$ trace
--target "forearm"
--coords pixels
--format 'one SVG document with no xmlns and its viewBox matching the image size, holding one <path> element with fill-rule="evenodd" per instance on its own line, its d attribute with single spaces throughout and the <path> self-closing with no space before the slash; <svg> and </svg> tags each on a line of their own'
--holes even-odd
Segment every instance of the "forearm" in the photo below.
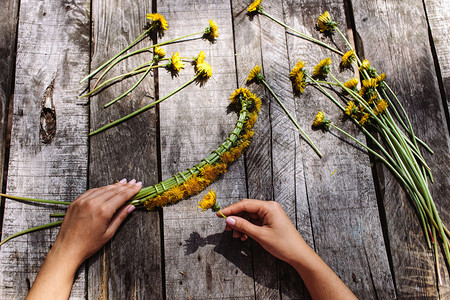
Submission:
<svg viewBox="0 0 450 300">
<path fill-rule="evenodd" d="M 71 259 L 69 255 L 55 245 L 49 252 L 44 263 L 41 268 L 26 298 L 27 300 L 44 299 L 68 299 L 69 297 L 75 274 L 79 264 L 75 259 Z"/>
<path fill-rule="evenodd" d="M 294 267 L 302 279 L 312 298 L 315 299 L 357 299 L 351 291 L 325 262 L 305 243 L 305 244 L 300 247 L 300 250 L 289 263 Z"/>
</svg>

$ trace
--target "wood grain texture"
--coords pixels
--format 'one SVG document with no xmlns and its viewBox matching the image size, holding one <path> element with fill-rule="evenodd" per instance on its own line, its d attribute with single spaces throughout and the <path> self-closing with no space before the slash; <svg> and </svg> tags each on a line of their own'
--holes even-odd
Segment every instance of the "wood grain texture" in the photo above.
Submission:
<svg viewBox="0 0 450 300">
<path fill-rule="evenodd" d="M 161 41 L 202 30 L 208 25 L 208 19 L 213 19 L 219 26 L 219 37 L 214 44 L 202 39 L 166 46 L 169 55 L 178 50 L 181 57 L 195 57 L 202 49 L 206 54 L 206 62 L 210 63 L 213 69 L 213 76 L 203 87 L 193 84 L 161 104 L 160 108 L 161 120 L 161 145 L 162 177 L 167 178 L 178 172 L 194 165 L 207 156 L 221 144 L 233 128 L 237 120 L 234 112 L 227 113 L 230 95 L 236 88 L 236 74 L 234 58 L 232 22 L 229 2 L 215 0 L 182 2 L 178 1 L 165 0 L 158 2 L 158 12 L 164 15 L 169 23 L 169 30 Z M 186 199 L 174 206 L 164 208 L 164 246 L 165 250 L 167 299 L 220 299 L 248 299 L 254 297 L 253 278 L 249 242 L 244 243 L 232 238 L 231 232 L 223 232 L 225 222 L 210 211 L 203 212 L 197 207 L 197 203 L 204 195 L 206 191 L 199 195 Z M 246 197 L 245 170 L 242 157 L 230 166 L 227 172 L 209 187 L 216 191 L 220 206 L 225 207 Z M 163 70 L 159 72 L 160 96 L 165 95 L 194 76 L 193 67 L 188 62 L 178 77 L 172 78 L 169 73 Z"/>
<path fill-rule="evenodd" d="M 450 0 L 424 0 L 426 10 L 426 14 L 431 33 L 431 35 L 434 45 L 439 65 L 445 92 L 447 99 L 443 99 L 447 106 L 443 108 L 447 110 L 447 117 L 448 115 L 448 110 L 450 106 L 450 26 L 446 25 L 450 17 L 450 12 L 448 8 L 450 5 Z"/>
<path fill-rule="evenodd" d="M 364 136 L 349 122 L 342 122 L 342 113 L 327 97 L 309 85 L 304 94 L 296 99 L 297 117 L 301 125 L 325 156 L 320 160 L 311 147 L 305 146 L 301 148 L 310 213 L 315 250 L 359 298 L 370 299 L 389 299 L 395 297 L 395 293 L 382 233 L 368 155 L 361 148 L 356 147 L 343 136 L 333 130 L 329 133 L 310 129 L 316 112 L 323 109 L 328 117 L 336 124 L 360 139 L 364 140 Z M 345 33 L 346 25 L 343 1 L 283 1 L 286 15 L 286 22 L 301 32 L 334 45 L 345 52 L 344 42 L 335 35 L 332 40 L 322 37 L 314 28 L 317 17 L 327 9 L 340 24 Z M 338 66 L 340 57 L 288 33 L 287 40 L 290 69 L 301 59 L 305 61 L 310 75 L 314 65 L 327 56 L 334 60 L 332 72 L 344 81 L 354 75 L 348 71 L 339 75 Z"/>
<path fill-rule="evenodd" d="M 84 89 L 78 82 L 78 78 L 87 74 L 89 58 L 89 18 L 88 14 L 89 2 L 84 0 L 67 2 L 55 1 L 36 2 L 32 1 L 21 1 L 19 27 L 11 147 L 7 192 L 16 195 L 58 200 L 70 201 L 86 189 L 87 162 L 87 137 L 88 122 L 87 107 L 76 105 L 77 95 Z M 0 254 L 1 267 L 0 276 L 0 299 L 21 299 L 25 297 L 58 231 L 54 228 L 20 237 L 2 246 Z M 59 212 L 56 207 L 44 205 L 28 205 L 7 200 L 3 228 L 3 238 L 23 229 L 51 222 L 50 212 Z M 57 130 L 52 140 L 45 145 L 40 138 L 40 116 L 46 103 L 52 103 L 56 113 Z M 81 267 L 72 290 L 72 298 L 79 299 L 84 298 L 84 273 Z M 51 85 L 52 94 L 46 93 Z"/>
<path fill-rule="evenodd" d="M 309 219 L 301 158 L 299 148 L 301 143 L 298 131 L 291 122 L 280 106 L 264 87 L 253 85 L 250 87 L 260 93 L 264 103 L 253 144 L 250 148 L 247 157 L 247 172 L 250 198 L 255 198 L 275 201 L 280 203 L 295 225 L 298 214 Z M 244 83 L 249 72 L 255 65 L 260 64 L 269 84 L 276 92 L 285 106 L 295 117 L 294 100 L 288 77 L 289 69 L 285 29 L 262 16 L 251 18 L 246 15 L 246 10 L 249 3 L 239 3 L 235 0 L 233 7 L 238 73 L 243 73 L 238 80 Z M 298 274 L 286 264 L 277 260 L 256 244 L 253 251 L 255 264 L 254 265 L 257 297 L 262 299 L 282 297 L 302 298 L 306 296 L 306 292 Z M 281 1 L 265 1 L 263 7 L 277 18 L 283 20 L 283 9 Z M 298 227 L 304 235 L 306 240 L 310 241 L 312 236 L 309 221 Z M 266 157 L 261 165 L 261 157 Z M 263 179 L 266 184 L 259 184 Z"/>
<path fill-rule="evenodd" d="M 246 168 L 248 191 L 248 198 L 253 199 L 274 200 L 273 179 L 272 173 L 273 169 L 272 156 L 272 128 L 270 118 L 270 104 L 267 92 L 264 87 L 253 84 L 250 88 L 252 92 L 256 93 L 262 100 L 262 107 L 256 124 L 254 129 L 255 133 L 252 143 L 245 155 Z M 247 1 L 232 1 L 235 49 L 236 49 L 236 63 L 238 80 L 239 86 L 244 86 L 249 72 L 255 65 L 262 65 L 261 32 L 261 26 L 260 19 L 256 17 L 251 19 L 246 15 L 248 3 Z M 279 297 L 279 272 L 277 272 L 278 261 L 257 243 L 253 241 L 252 246 L 252 251 L 255 286 L 255 295 L 257 299 L 275 299 Z"/>
<path fill-rule="evenodd" d="M 2 21 L 0 25 L 0 70 L 4 70 L 0 74 L 0 173 L 0 182 L 3 182 L 3 172 L 5 165 L 4 158 L 7 139 L 6 135 L 8 116 L 8 109 L 10 100 L 12 96 L 14 79 L 16 42 L 16 33 L 18 18 L 19 1 L 15 0 L 9 0 L 4 2 L 0 14 L 0 18 Z"/>
<path fill-rule="evenodd" d="M 112 240 L 96 255 L 89 260 L 88 299 L 146 299 L 150 296 L 160 299 L 163 295 L 162 280 L 160 222 L 158 212 L 137 211 L 127 218 Z M 149 110 L 119 125 L 90 138 L 89 187 L 96 187 L 109 184 L 124 178 L 141 180 L 145 186 L 157 183 L 156 114 L 154 110 Z M 147 22 L 146 13 L 152 12 L 151 1 L 132 1 L 109 0 L 107 1 L 93 1 L 93 45 L 92 70 L 125 47 L 140 35 Z M 105 109 L 103 105 L 117 97 L 137 81 L 137 76 L 108 88 L 98 95 L 90 98 L 90 122 L 91 131 L 154 101 L 154 81 L 152 76 L 148 76 L 137 89 L 120 101 Z M 153 58 L 149 52 L 127 60 L 117 65 L 108 77 L 128 71 Z M 147 39 L 138 45 L 135 49 L 151 44 L 151 40 Z"/>
<path fill-rule="evenodd" d="M 387 81 L 397 93 L 409 115 L 417 136 L 423 139 L 435 151 L 435 155 L 423 154 L 432 170 L 435 182 L 430 189 L 444 223 L 449 224 L 450 207 L 448 201 L 450 191 L 448 174 L 449 166 L 449 137 L 436 77 L 427 31 L 427 25 L 422 1 L 401 2 L 397 1 L 354 1 L 353 6 L 357 33 L 361 40 L 362 49 L 360 49 L 376 69 L 387 74 Z M 398 298 L 416 297 L 434 299 L 449 297 L 449 287 L 448 270 L 442 266 L 443 285 L 437 289 L 433 255 L 427 248 L 425 240 L 415 212 L 409 200 L 399 185 L 388 172 L 378 173 L 381 184 L 395 278 L 397 294 Z"/>
</svg>

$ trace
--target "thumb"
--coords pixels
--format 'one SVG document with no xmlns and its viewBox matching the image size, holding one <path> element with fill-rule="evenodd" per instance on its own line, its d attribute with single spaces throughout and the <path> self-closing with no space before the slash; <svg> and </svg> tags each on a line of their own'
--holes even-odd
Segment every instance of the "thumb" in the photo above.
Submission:
<svg viewBox="0 0 450 300">
<path fill-rule="evenodd" d="M 230 227 L 236 230 L 249 236 L 254 239 L 257 236 L 261 229 L 259 226 L 255 225 L 248 221 L 242 218 L 235 216 L 231 216 L 233 217 L 228 217 L 226 220 L 226 224 Z"/>
</svg>

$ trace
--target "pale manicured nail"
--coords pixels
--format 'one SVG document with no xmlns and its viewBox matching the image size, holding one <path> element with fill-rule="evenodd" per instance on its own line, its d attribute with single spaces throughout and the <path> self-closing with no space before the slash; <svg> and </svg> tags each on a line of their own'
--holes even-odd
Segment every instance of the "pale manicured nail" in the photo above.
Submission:
<svg viewBox="0 0 450 300">
<path fill-rule="evenodd" d="M 126 180 L 128 179 L 124 178 L 118 182 L 121 184 L 124 184 L 128 181 Z"/>
<path fill-rule="evenodd" d="M 128 183 L 133 184 L 137 183 L 136 182 L 136 181 L 137 180 L 133 179 Z"/>
<path fill-rule="evenodd" d="M 138 182 L 137 181 L 136 186 L 142 186 L 142 182 Z"/>
<path fill-rule="evenodd" d="M 234 218 L 230 217 L 229 216 L 226 220 L 226 224 L 227 224 L 232 227 L 234 227 L 236 222 L 236 220 Z"/>
<path fill-rule="evenodd" d="M 134 211 L 136 207 L 133 205 L 129 205 L 128 209 L 127 210 L 128 214 L 129 214 Z"/>
</svg>

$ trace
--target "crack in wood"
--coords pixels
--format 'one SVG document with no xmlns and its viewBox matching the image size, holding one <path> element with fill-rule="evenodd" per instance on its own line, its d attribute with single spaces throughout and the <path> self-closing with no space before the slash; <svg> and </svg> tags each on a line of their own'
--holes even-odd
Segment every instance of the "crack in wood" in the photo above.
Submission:
<svg viewBox="0 0 450 300">
<path fill-rule="evenodd" d="M 43 99 L 41 103 L 40 126 L 40 131 L 41 141 L 45 144 L 49 144 L 55 136 L 56 132 L 56 116 L 55 107 L 53 99 L 53 95 L 54 85 L 55 79 L 53 79 L 49 86 L 46 89 L 44 93 Z"/>
</svg>

